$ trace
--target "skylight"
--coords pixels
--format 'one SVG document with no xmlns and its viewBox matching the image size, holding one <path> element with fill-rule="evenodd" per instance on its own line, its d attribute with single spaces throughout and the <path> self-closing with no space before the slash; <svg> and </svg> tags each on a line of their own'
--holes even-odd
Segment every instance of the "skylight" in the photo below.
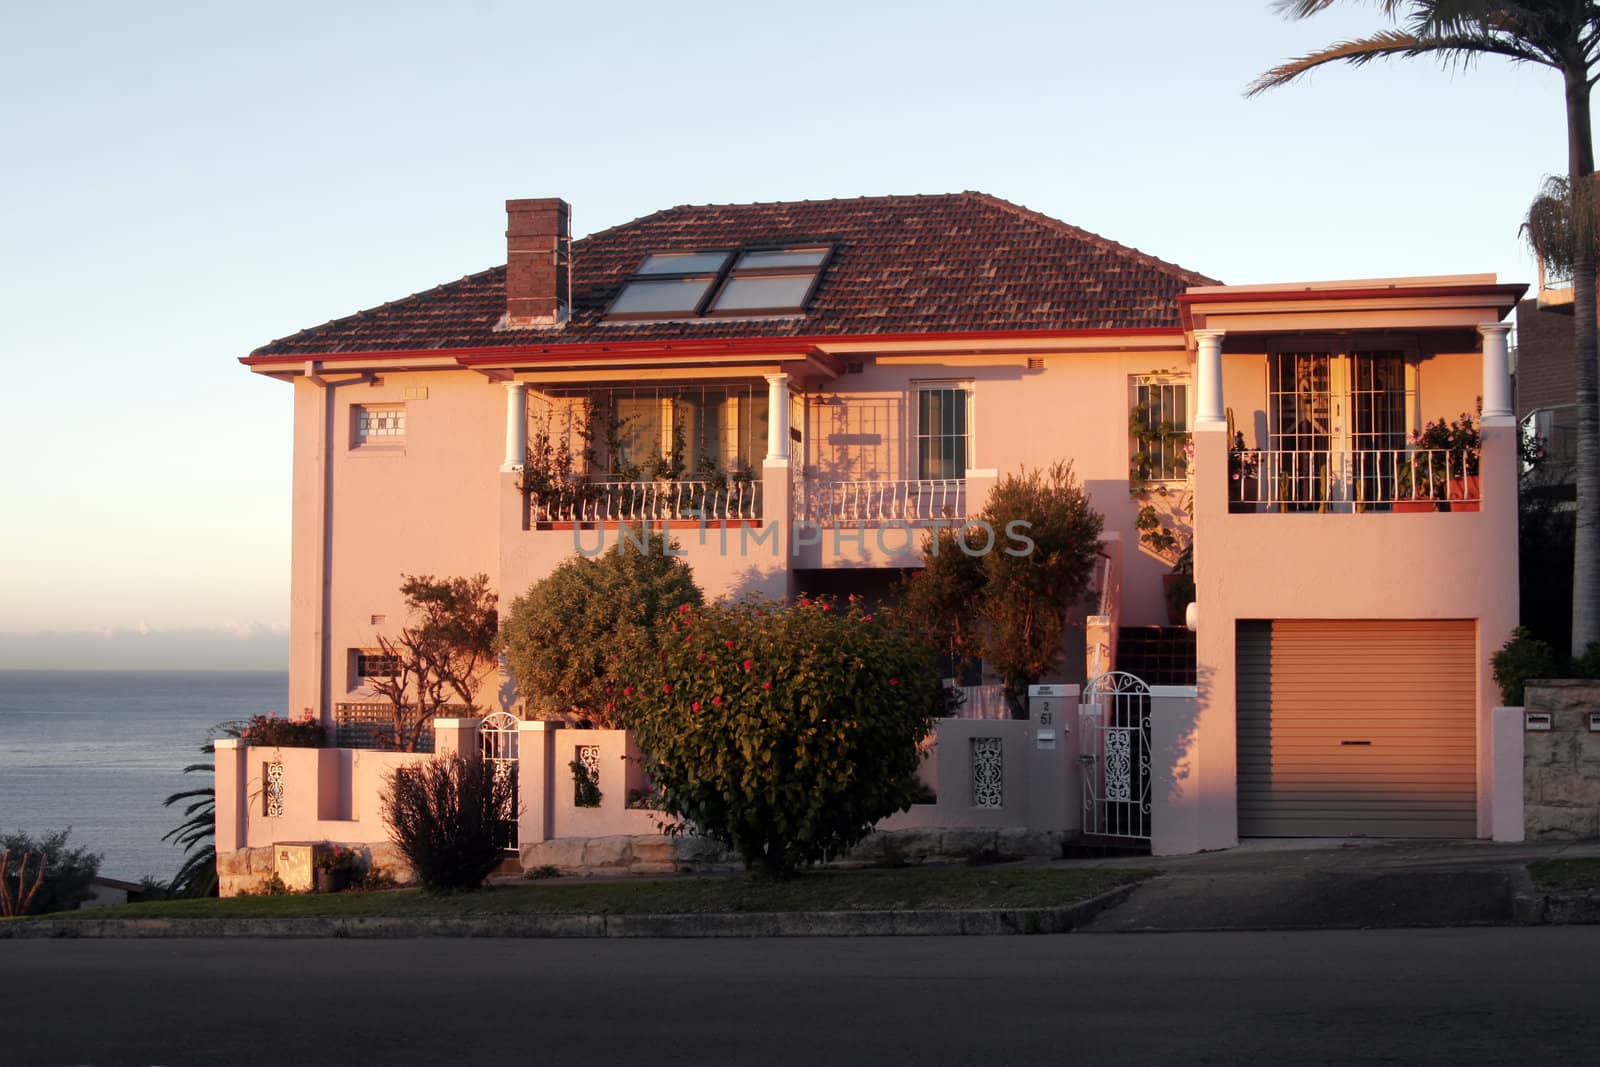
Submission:
<svg viewBox="0 0 1600 1067">
<path fill-rule="evenodd" d="M 753 316 L 791 314 L 804 311 L 832 249 L 827 244 L 790 247 L 747 247 L 743 249 L 652 253 L 646 256 L 606 313 L 607 320 L 678 319 L 705 316 Z"/>
</svg>

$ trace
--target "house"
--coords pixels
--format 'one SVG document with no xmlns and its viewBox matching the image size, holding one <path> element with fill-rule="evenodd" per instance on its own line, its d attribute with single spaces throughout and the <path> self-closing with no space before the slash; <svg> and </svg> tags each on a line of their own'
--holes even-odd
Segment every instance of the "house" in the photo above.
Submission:
<svg viewBox="0 0 1600 1067">
<path fill-rule="evenodd" d="M 707 593 L 886 592 L 918 557 L 923 530 L 973 516 L 1001 473 L 1069 458 L 1106 521 L 1105 557 L 1069 683 L 1130 663 L 1134 635 L 1168 621 L 1163 585 L 1176 553 L 1141 536 L 1141 514 L 1195 544 L 1194 685 L 1149 689 L 1160 715 L 1133 738 L 1149 765 L 1139 832 L 1166 852 L 1230 846 L 1243 834 L 1488 836 L 1491 831 L 1494 691 L 1487 658 L 1516 624 L 1515 447 L 1503 319 L 1523 290 L 1482 275 L 1263 286 L 1230 286 L 991 196 L 974 193 L 672 208 L 573 241 L 566 201 L 509 200 L 506 264 L 264 345 L 242 362 L 295 389 L 290 703 L 331 723 L 358 715 L 369 676 L 384 669 L 375 636 L 402 623 L 401 573 L 489 574 L 506 601 L 575 552 L 601 551 L 633 519 L 669 526 Z M 1418 453 L 1408 438 L 1425 420 L 1482 409 L 1482 456 Z M 505 678 L 491 681 L 482 702 L 515 712 L 520 698 Z"/>
</svg>

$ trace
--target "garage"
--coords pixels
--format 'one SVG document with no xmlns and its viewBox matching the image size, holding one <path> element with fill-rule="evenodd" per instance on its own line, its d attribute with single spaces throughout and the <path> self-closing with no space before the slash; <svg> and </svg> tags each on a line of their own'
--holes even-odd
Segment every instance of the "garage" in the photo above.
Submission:
<svg viewBox="0 0 1600 1067">
<path fill-rule="evenodd" d="M 1476 834 L 1476 700 L 1475 623 L 1471 620 L 1270 620 L 1237 623 L 1238 812 L 1240 836 L 1319 836 L 1472 837 Z"/>
</svg>

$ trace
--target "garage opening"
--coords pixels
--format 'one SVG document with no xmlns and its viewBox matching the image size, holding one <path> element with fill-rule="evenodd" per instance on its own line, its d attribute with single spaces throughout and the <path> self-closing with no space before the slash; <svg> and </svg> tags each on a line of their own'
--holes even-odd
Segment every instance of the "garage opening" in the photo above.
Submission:
<svg viewBox="0 0 1600 1067">
<path fill-rule="evenodd" d="M 1239 834 L 1243 836 L 1325 836 L 1474 837 L 1476 832 L 1476 701 L 1475 622 L 1471 620 L 1270 620 L 1237 623 Z"/>
</svg>

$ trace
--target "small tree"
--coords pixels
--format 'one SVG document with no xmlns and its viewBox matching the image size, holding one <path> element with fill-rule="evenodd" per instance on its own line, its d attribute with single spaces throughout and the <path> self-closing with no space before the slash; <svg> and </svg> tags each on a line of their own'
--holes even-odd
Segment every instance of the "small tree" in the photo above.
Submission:
<svg viewBox="0 0 1600 1067">
<path fill-rule="evenodd" d="M 378 643 L 395 673 L 368 680 L 369 690 L 392 704 L 395 748 L 415 752 L 423 727 L 455 701 L 469 714 L 476 711 L 475 694 L 478 683 L 494 661 L 498 626 L 495 595 L 485 574 L 438 579 L 431 576 L 405 576 L 401 589 L 415 620 L 394 637 L 379 635 Z"/>
<path fill-rule="evenodd" d="M 700 605 L 703 598 L 686 563 L 666 553 L 668 543 L 664 534 L 641 532 L 635 542 L 620 536 L 616 550 L 598 558 L 572 557 L 512 602 L 499 638 L 507 663 L 531 714 L 541 718 L 568 718 L 607 728 L 627 725 L 621 691 L 637 660 L 656 656 L 659 625 L 685 605 Z"/>
<path fill-rule="evenodd" d="M 81 848 L 69 848 L 66 844 L 69 830 L 43 833 L 37 840 L 20 831 L 0 838 L 0 915 L 40 914 L 74 909 L 92 895 L 91 885 L 98 872 L 101 856 Z"/>
<path fill-rule="evenodd" d="M 387 777 L 383 806 L 384 821 L 398 847 L 425 888 L 436 892 L 477 889 L 505 857 L 507 818 L 515 819 L 513 778 L 496 772 L 494 762 L 474 757 L 442 756 L 417 765 L 396 767 Z"/>
<path fill-rule="evenodd" d="M 1028 686 L 1057 666 L 1072 610 L 1089 592 L 1103 524 L 1067 462 L 1058 462 L 1043 472 L 1036 470 L 1007 476 L 997 484 L 969 532 L 942 531 L 930 537 L 924 551 L 924 568 L 903 584 L 899 617 L 907 629 L 935 647 L 971 662 L 981 658 L 1000 676 L 1013 709 L 1023 708 Z"/>
<path fill-rule="evenodd" d="M 759 600 L 695 609 L 686 604 L 666 627 L 657 657 L 636 664 L 635 683 L 624 692 L 650 781 L 661 794 L 661 809 L 736 850 L 748 867 L 777 878 L 860 841 L 880 818 L 909 807 L 919 796 L 917 744 L 929 734 L 936 679 L 928 651 L 858 605 L 839 611 L 831 602 L 802 600 L 793 608 Z"/>
</svg>

